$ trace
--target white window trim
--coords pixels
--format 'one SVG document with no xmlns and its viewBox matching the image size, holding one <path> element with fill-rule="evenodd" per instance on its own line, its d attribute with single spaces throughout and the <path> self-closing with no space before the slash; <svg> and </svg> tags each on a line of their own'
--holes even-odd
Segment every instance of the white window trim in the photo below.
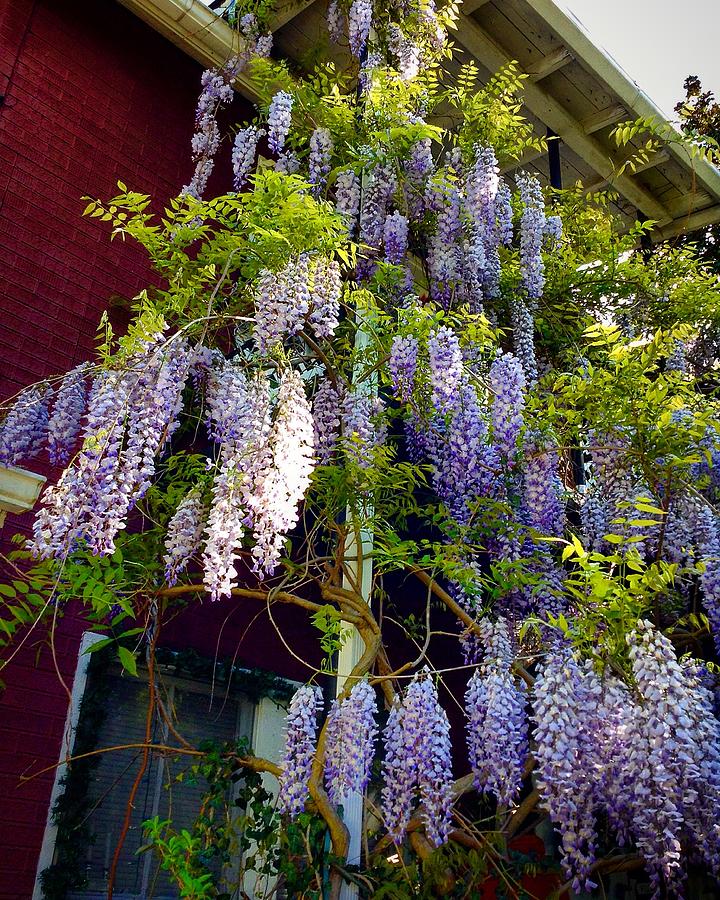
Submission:
<svg viewBox="0 0 720 900">
<path fill-rule="evenodd" d="M 53 863 L 57 836 L 57 828 L 52 819 L 52 811 L 59 796 L 63 792 L 62 781 L 67 769 L 65 762 L 72 751 L 83 697 L 87 683 L 88 671 L 91 659 L 90 648 L 107 636 L 88 631 L 84 633 L 81 640 L 63 736 L 53 785 L 49 802 L 46 825 L 38 861 L 32 900 L 42 900 L 42 892 L 40 874 Z"/>
</svg>

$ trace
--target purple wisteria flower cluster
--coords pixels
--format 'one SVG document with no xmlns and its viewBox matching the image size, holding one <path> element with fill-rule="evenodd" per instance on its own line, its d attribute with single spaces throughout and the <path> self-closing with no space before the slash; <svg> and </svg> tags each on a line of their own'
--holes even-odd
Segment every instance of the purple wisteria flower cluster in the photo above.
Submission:
<svg viewBox="0 0 720 900">
<path fill-rule="evenodd" d="M 522 495 L 523 513 L 526 523 L 544 535 L 561 537 L 565 529 L 565 503 L 563 497 L 563 486 L 558 474 L 558 451 L 553 447 L 543 442 L 535 435 L 529 435 L 525 441 L 522 474 Z"/>
<path fill-rule="evenodd" d="M 489 376 L 492 398 L 491 409 L 492 437 L 494 445 L 501 459 L 511 465 L 516 461 L 518 450 L 518 441 L 524 420 L 525 393 L 526 381 L 523 368 L 517 357 L 510 353 L 500 353 L 492 363 Z"/>
<path fill-rule="evenodd" d="M 517 178 L 522 206 L 520 225 L 520 254 L 522 286 L 532 305 L 542 297 L 545 282 L 544 271 L 544 264 L 541 251 L 546 232 L 545 204 L 540 183 L 535 177 L 522 173 Z"/>
<path fill-rule="evenodd" d="M 260 353 L 271 353 L 285 338 L 299 333 L 308 321 L 318 337 L 327 338 L 332 336 L 339 322 L 340 303 L 343 287 L 339 262 L 323 257 L 312 257 L 306 252 L 292 258 L 280 272 L 264 270 L 260 273 L 255 292 L 255 323 L 254 336 Z"/>
<path fill-rule="evenodd" d="M 268 145 L 271 152 L 275 155 L 282 153 L 292 122 L 292 109 L 294 101 L 293 95 L 286 91 L 279 91 L 272 97 L 268 113 Z"/>
<path fill-rule="evenodd" d="M 469 756 L 477 790 L 494 793 L 500 806 L 507 807 L 514 803 L 521 789 L 525 763 L 528 751 L 528 728 L 525 691 L 518 685 L 512 674 L 513 651 L 507 624 L 502 618 L 493 624 L 483 619 L 481 626 L 486 649 L 483 664 L 472 674 L 465 697 Z"/>
<path fill-rule="evenodd" d="M 458 337 L 452 329 L 446 326 L 440 326 L 429 338 L 428 345 L 430 368 L 430 378 L 432 389 L 432 404 L 438 414 L 443 415 L 452 411 L 457 401 L 458 389 L 463 377 L 463 358 Z"/>
<path fill-rule="evenodd" d="M 563 856 L 562 862 L 564 874 L 576 891 L 592 890 L 595 886 L 590 877 L 597 841 L 595 821 L 594 771 L 592 745 L 597 727 L 596 715 L 598 707 L 593 698 L 594 682 L 581 667 L 566 648 L 562 647 L 549 653 L 534 685 L 535 755 L 537 767 L 537 781 L 543 802 L 559 831 Z"/>
<path fill-rule="evenodd" d="M 397 211 L 386 217 L 383 232 L 383 242 L 387 261 L 396 265 L 401 265 L 406 256 L 408 244 L 408 218 Z"/>
<path fill-rule="evenodd" d="M 232 57 L 222 69 L 207 69 L 202 76 L 202 89 L 197 105 L 195 121 L 196 129 L 192 139 L 192 155 L 195 168 L 191 181 L 181 190 L 183 194 L 200 199 L 205 191 L 210 176 L 214 167 L 214 159 L 220 143 L 220 133 L 217 121 L 217 114 L 220 108 L 227 105 L 232 101 L 234 94 L 232 84 L 246 61 L 241 57 Z"/>
<path fill-rule="evenodd" d="M 232 165 L 234 176 L 234 189 L 239 192 L 246 184 L 255 163 L 258 144 L 261 138 L 265 136 L 265 130 L 256 126 L 250 126 L 238 131 L 233 144 L 232 157 Z"/>
<path fill-rule="evenodd" d="M 170 586 L 176 585 L 180 572 L 185 571 L 189 562 L 201 547 L 205 526 L 207 511 L 200 490 L 191 490 L 181 501 L 168 525 L 165 541 L 165 553 L 164 557 L 166 582 Z"/>
<path fill-rule="evenodd" d="M 385 406 L 380 398 L 371 398 L 362 385 L 350 391 L 343 400 L 342 405 L 341 422 L 342 444 L 347 458 L 361 468 L 368 468 L 371 464 L 374 451 L 384 444 L 387 434 L 387 430 L 382 418 Z"/>
<path fill-rule="evenodd" d="M 153 480 L 156 459 L 178 426 L 183 391 L 192 361 L 192 351 L 182 339 L 163 340 L 159 335 L 146 342 L 145 352 L 133 357 L 124 371 L 102 371 L 95 379 L 89 401 L 82 448 L 56 485 L 46 491 L 34 527 L 33 552 L 42 557 L 63 558 L 84 540 L 92 553 L 103 555 L 113 553 L 115 536 L 125 525 L 127 514 L 144 495 Z"/>
<path fill-rule="evenodd" d="M 313 188 L 313 195 L 318 197 L 324 189 L 331 166 L 331 161 L 333 150 L 333 143 L 330 131 L 325 128 L 318 128 L 313 131 L 310 139 L 309 170 L 309 180 Z"/>
<path fill-rule="evenodd" d="M 308 795 L 308 786 L 310 779 L 317 738 L 317 718 L 322 707 L 322 694 L 319 688 L 304 684 L 294 695 L 288 708 L 286 742 L 282 762 L 282 772 L 278 797 L 278 810 L 294 820 L 303 811 Z"/>
<path fill-rule="evenodd" d="M 372 0 L 352 0 L 349 11 L 348 22 L 348 32 L 351 51 L 356 58 L 361 59 L 366 49 L 369 35 L 372 24 L 373 10 Z"/>
<path fill-rule="evenodd" d="M 344 700 L 334 701 L 329 714 L 326 735 L 325 768 L 325 781 L 328 795 L 332 803 L 340 805 L 351 791 L 363 792 L 367 785 L 375 749 L 375 742 L 378 730 L 376 724 L 377 704 L 374 691 L 367 681 L 359 681 Z"/>
<path fill-rule="evenodd" d="M 357 228 L 361 197 L 361 186 L 360 179 L 356 173 L 349 169 L 339 172 L 335 182 L 335 204 L 337 212 L 344 218 L 347 224 L 349 236 L 353 236 Z"/>
<path fill-rule="evenodd" d="M 427 671 L 422 671 L 412 681 L 401 701 L 391 711 L 384 734 L 385 754 L 383 769 L 385 784 L 382 793 L 383 816 L 388 833 L 397 844 L 403 840 L 418 794 L 422 807 L 422 815 L 429 841 L 436 846 L 445 843 L 449 834 L 452 806 L 452 768 L 449 721 L 439 703 L 437 691 Z"/>
<path fill-rule="evenodd" d="M 46 437 L 48 428 L 48 405 L 50 392 L 46 388 L 31 386 L 22 392 L 8 412 L 0 427 L 0 464 L 11 466 L 19 465 L 23 461 L 38 456 Z"/>
<path fill-rule="evenodd" d="M 316 460 L 319 465 L 324 465 L 330 462 L 340 436 L 341 418 L 343 405 L 340 393 L 336 387 L 329 378 L 323 377 L 320 382 L 313 399 L 312 409 L 314 424 L 314 441 Z"/>
<path fill-rule="evenodd" d="M 419 345 L 417 339 L 413 335 L 403 336 L 398 335 L 393 340 L 388 364 L 388 368 L 392 382 L 393 390 L 397 398 L 404 402 L 409 402 L 412 396 L 418 360 Z"/>
<path fill-rule="evenodd" d="M 248 481 L 244 499 L 249 512 L 254 540 L 252 554 L 254 570 L 262 574 L 273 574 L 281 555 L 286 535 L 297 523 L 299 505 L 309 484 L 314 464 L 314 423 L 311 409 L 301 377 L 295 370 L 287 369 L 282 376 L 279 387 L 274 420 L 263 449 L 258 448 L 254 478 Z"/>
<path fill-rule="evenodd" d="M 75 449 L 80 433 L 82 420 L 87 404 L 87 396 L 86 375 L 87 365 L 83 364 L 67 373 L 56 395 L 47 428 L 48 450 L 50 461 L 57 465 L 66 465 Z"/>
</svg>

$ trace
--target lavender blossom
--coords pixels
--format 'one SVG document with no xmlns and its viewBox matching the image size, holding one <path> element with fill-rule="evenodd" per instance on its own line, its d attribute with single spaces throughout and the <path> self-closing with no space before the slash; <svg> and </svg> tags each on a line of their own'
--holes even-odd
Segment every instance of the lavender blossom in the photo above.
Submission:
<svg viewBox="0 0 720 900">
<path fill-rule="evenodd" d="M 255 298 L 255 327 L 254 334 L 258 349 L 263 354 L 271 352 L 276 345 L 288 336 L 296 334 L 301 331 L 311 303 L 310 278 L 310 263 L 308 255 L 304 253 L 290 260 L 281 272 L 262 271 L 257 284 Z"/>
<path fill-rule="evenodd" d="M 343 170 L 338 175 L 335 183 L 336 189 L 336 210 L 346 221 L 348 228 L 349 236 L 352 237 L 356 230 L 360 204 L 361 193 L 360 178 L 351 170 Z"/>
<path fill-rule="evenodd" d="M 562 499 L 563 487 L 558 475 L 558 457 L 554 448 L 543 446 L 534 435 L 526 439 L 523 470 L 523 512 L 527 523 L 544 535 L 559 537 L 564 533 L 565 521 L 565 506 Z"/>
<path fill-rule="evenodd" d="M 385 785 L 382 792 L 382 805 L 385 824 L 391 838 L 398 844 L 403 840 L 412 811 L 414 801 L 419 791 L 427 837 L 432 844 L 439 846 L 447 841 L 452 807 L 452 772 L 449 721 L 439 704 L 437 692 L 426 669 L 412 681 L 401 703 L 392 710 L 384 733 L 386 754 L 383 766 Z"/>
<path fill-rule="evenodd" d="M 65 377 L 57 393 L 48 425 L 48 450 L 50 461 L 57 465 L 66 465 L 70 458 L 77 442 L 81 428 L 81 420 L 87 404 L 87 390 L 85 382 L 86 364 L 82 364 L 69 372 Z"/>
<path fill-rule="evenodd" d="M 399 266 L 404 260 L 407 252 L 408 240 L 408 219 L 397 211 L 387 216 L 384 224 L 383 241 L 385 249 L 385 255 L 388 262 Z"/>
<path fill-rule="evenodd" d="M 49 391 L 43 388 L 29 387 L 20 394 L 0 426 L 0 464 L 7 466 L 14 466 L 26 459 L 32 458 L 38 455 L 46 438 L 48 425 L 48 411 Z"/>
<path fill-rule="evenodd" d="M 313 400 L 314 439 L 315 453 L 318 465 L 324 465 L 330 461 L 340 435 L 341 413 L 341 400 L 337 390 L 328 378 L 322 378 Z"/>
<path fill-rule="evenodd" d="M 293 175 L 299 173 L 301 166 L 300 160 L 297 154 L 292 150 L 286 148 L 278 157 L 275 163 L 274 170 L 278 173 L 288 175 Z"/>
<path fill-rule="evenodd" d="M 525 375 L 517 357 L 510 353 L 500 353 L 493 362 L 489 374 L 492 397 L 491 414 L 493 443 L 502 459 L 510 465 L 514 464 L 517 454 L 518 438 L 524 422 L 523 413 L 525 402 Z"/>
<path fill-rule="evenodd" d="M 176 584 L 180 573 L 185 570 L 190 560 L 200 548 L 205 525 L 205 518 L 207 511 L 203 503 L 202 496 L 198 490 L 191 490 L 181 501 L 169 523 L 165 540 L 165 576 L 167 584 L 171 586 Z"/>
<path fill-rule="evenodd" d="M 413 390 L 418 357 L 418 342 L 414 336 L 402 336 L 398 335 L 393 340 L 388 363 L 388 367 L 395 395 L 403 402 L 410 402 Z"/>
<path fill-rule="evenodd" d="M 597 707 L 595 696 L 600 690 L 598 679 L 579 666 L 568 650 L 562 648 L 551 651 L 536 678 L 534 689 L 535 698 L 534 709 L 538 788 L 543 802 L 559 831 L 563 855 L 562 864 L 565 877 L 571 881 L 575 892 L 589 891 L 595 886 L 590 877 L 597 842 L 594 811 L 594 767 L 593 746 Z"/>
<path fill-rule="evenodd" d="M 503 246 L 511 246 L 513 239 L 513 211 L 511 201 L 511 192 L 509 187 L 502 177 L 499 182 L 495 200 L 496 220 L 496 224 L 499 241 Z"/>
<path fill-rule="evenodd" d="M 317 738 L 317 718 L 322 706 L 322 695 L 319 688 L 305 685 L 295 693 L 289 705 L 287 721 L 286 743 L 282 763 L 283 772 L 280 778 L 280 787 L 278 795 L 278 807 L 280 812 L 286 814 L 293 820 L 303 811 L 309 792 L 308 786 L 310 779 Z"/>
<path fill-rule="evenodd" d="M 340 43 L 344 37 L 345 29 L 345 18 L 339 6 L 338 0 L 331 0 L 328 6 L 327 15 L 328 32 L 331 39 L 334 43 Z"/>
<path fill-rule="evenodd" d="M 232 164 L 234 175 L 234 187 L 237 192 L 245 185 L 255 162 L 258 142 L 265 134 L 265 130 L 255 126 L 250 126 L 237 132 L 233 146 L 232 155 Z"/>
<path fill-rule="evenodd" d="M 292 370 L 286 370 L 281 378 L 274 421 L 267 439 L 267 458 L 263 467 L 259 469 L 253 482 L 247 485 L 244 500 L 249 510 L 255 544 L 252 550 L 254 571 L 271 575 L 279 561 L 287 533 L 296 525 L 299 515 L 299 505 L 309 484 L 313 467 L 314 439 L 314 424 L 311 410 L 300 375 Z"/>
<path fill-rule="evenodd" d="M 340 805 L 351 791 L 363 792 L 368 783 L 374 752 L 377 729 L 375 720 L 377 705 L 374 691 L 367 681 L 359 681 L 352 689 L 349 696 L 341 701 L 335 700 L 328 717 L 326 737 L 325 778 L 328 795 L 332 803 Z"/>
<path fill-rule="evenodd" d="M 399 26 L 391 22 L 388 28 L 388 44 L 391 52 L 395 58 L 399 75 L 405 82 L 414 78 L 419 74 L 421 58 L 421 48 L 412 41 L 406 38 Z"/>
<path fill-rule="evenodd" d="M 310 140 L 309 173 L 309 180 L 313 188 L 313 193 L 316 197 L 320 195 L 325 186 L 330 168 L 330 164 L 333 151 L 333 143 L 330 131 L 325 128 L 318 128 L 313 131 Z"/>
<path fill-rule="evenodd" d="M 268 113 L 268 144 L 270 151 L 276 156 L 283 151 L 286 139 L 291 126 L 291 116 L 294 98 L 288 91 L 279 91 L 273 96 Z"/>
<path fill-rule="evenodd" d="M 414 143 L 410 149 L 408 158 L 403 167 L 405 176 L 403 187 L 408 210 L 412 219 L 416 221 L 423 217 L 425 210 L 425 190 L 427 181 L 434 169 L 434 164 L 431 139 L 427 138 Z"/>
<path fill-rule="evenodd" d="M 494 793 L 500 806 L 511 806 L 521 789 L 525 762 L 528 750 L 528 727 L 525 709 L 526 701 L 525 692 L 516 682 L 511 673 L 512 654 L 507 623 L 500 618 L 494 625 L 483 619 L 480 625 L 487 648 L 483 664 L 473 673 L 465 697 L 468 720 L 467 732 L 470 761 L 478 790 Z"/>
<path fill-rule="evenodd" d="M 537 301 L 542 296 L 544 287 L 544 264 L 541 251 L 546 228 L 545 205 L 540 184 L 537 179 L 526 174 L 520 174 L 517 178 L 523 208 L 520 223 L 520 241 L 521 279 L 523 288 L 530 301 Z"/>
<path fill-rule="evenodd" d="M 353 0 L 349 9 L 348 26 L 349 39 L 351 52 L 357 59 L 361 59 L 365 50 L 372 22 L 373 11 L 372 0 Z"/>
<path fill-rule="evenodd" d="M 533 384 L 538 379 L 538 368 L 535 351 L 534 340 L 534 322 L 530 306 L 519 296 L 517 295 L 511 299 L 510 306 L 515 354 L 522 364 L 526 379 L 529 384 Z"/>
<path fill-rule="evenodd" d="M 563 223 L 561 217 L 557 215 L 551 215 L 546 217 L 544 232 L 544 241 L 551 249 L 561 240 L 563 233 Z"/>
<path fill-rule="evenodd" d="M 310 304 L 309 322 L 318 337 L 331 339 L 339 323 L 340 303 L 343 288 L 339 263 L 335 260 L 330 260 L 324 257 L 319 257 L 314 263 L 312 274 L 312 284 Z"/>
<path fill-rule="evenodd" d="M 344 398 L 342 413 L 342 428 L 343 446 L 347 457 L 361 468 L 368 468 L 372 462 L 373 451 L 383 443 L 385 438 L 385 427 L 377 422 L 377 417 L 382 411 L 382 403 L 379 399 L 373 400 L 360 389 L 356 388 Z"/>
<path fill-rule="evenodd" d="M 441 415 L 451 412 L 457 402 L 458 390 L 463 374 L 463 361 L 459 341 L 452 329 L 446 326 L 442 326 L 431 334 L 428 343 L 430 362 L 430 379 L 432 387 L 432 403 L 436 411 Z"/>
</svg>

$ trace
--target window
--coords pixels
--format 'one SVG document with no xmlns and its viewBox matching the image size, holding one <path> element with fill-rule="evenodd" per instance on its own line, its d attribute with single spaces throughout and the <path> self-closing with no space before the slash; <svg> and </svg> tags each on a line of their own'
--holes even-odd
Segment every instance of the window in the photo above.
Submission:
<svg viewBox="0 0 720 900">
<path fill-rule="evenodd" d="M 166 758 L 153 754 L 136 796 L 134 808 L 116 874 L 114 894 L 116 900 L 138 900 L 151 897 L 157 900 L 174 900 L 180 895 L 172 882 L 160 868 L 155 854 L 137 852 L 145 842 L 141 822 L 156 815 L 173 819 L 173 827 L 178 830 L 191 825 L 199 810 L 204 786 L 177 780 L 177 776 L 192 767 L 193 759 L 179 755 Z M 136 748 L 103 754 L 88 781 L 88 797 L 92 802 L 88 821 L 93 838 L 86 848 L 85 874 L 89 882 L 86 888 L 68 895 L 71 900 L 99 900 L 106 897 L 108 875 L 125 816 L 128 797 L 139 768 L 142 751 Z M 253 731 L 254 705 L 237 693 L 226 695 L 222 686 L 212 698 L 209 685 L 189 679 L 162 677 L 164 701 L 178 733 L 194 747 L 204 740 L 227 742 L 243 736 L 251 738 Z M 113 669 L 103 677 L 107 679 L 107 712 L 98 734 L 98 748 L 144 741 L 148 697 L 147 683 L 140 678 L 135 679 Z M 153 723 L 153 742 L 177 746 L 177 741 L 157 715 Z"/>
</svg>

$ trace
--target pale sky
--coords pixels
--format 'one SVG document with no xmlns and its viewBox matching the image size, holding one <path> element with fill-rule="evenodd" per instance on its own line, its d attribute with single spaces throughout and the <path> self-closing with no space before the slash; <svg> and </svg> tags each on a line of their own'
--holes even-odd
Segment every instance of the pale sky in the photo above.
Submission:
<svg viewBox="0 0 720 900">
<path fill-rule="evenodd" d="M 720 0 L 580 0 L 554 0 L 557 4 L 573 14 L 582 23 L 594 42 L 608 52 L 666 115 L 674 119 L 673 106 L 684 97 L 683 82 L 686 75 L 693 74 L 701 78 L 704 88 L 720 96 Z"/>
</svg>

